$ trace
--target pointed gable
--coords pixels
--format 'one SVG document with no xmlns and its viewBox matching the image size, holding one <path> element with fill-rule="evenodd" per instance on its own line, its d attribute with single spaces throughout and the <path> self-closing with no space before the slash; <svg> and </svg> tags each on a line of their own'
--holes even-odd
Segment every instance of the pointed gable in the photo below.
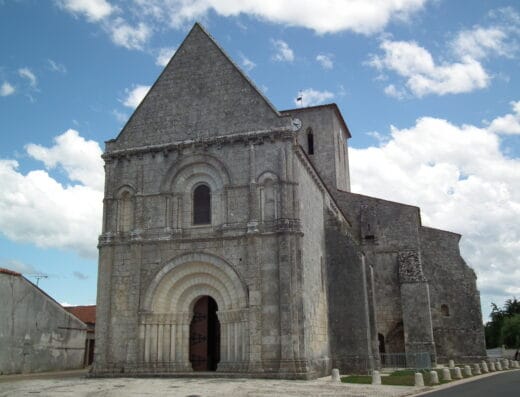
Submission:
<svg viewBox="0 0 520 397">
<path fill-rule="evenodd" d="M 121 149 L 149 145 L 166 144 L 191 139 L 205 138 L 244 132 L 261 131 L 284 128 L 290 126 L 290 118 L 279 113 L 230 59 L 203 28 L 197 23 L 193 28 L 114 142 L 109 146 L 113 149 Z"/>
</svg>

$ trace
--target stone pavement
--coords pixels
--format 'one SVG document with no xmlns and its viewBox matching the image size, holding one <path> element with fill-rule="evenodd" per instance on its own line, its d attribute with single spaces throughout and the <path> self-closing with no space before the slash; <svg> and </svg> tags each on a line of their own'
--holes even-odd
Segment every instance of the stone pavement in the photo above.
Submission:
<svg viewBox="0 0 520 397">
<path fill-rule="evenodd" d="M 77 373 L 72 376 L 60 374 L 44 376 L 32 375 L 10 376 L 0 376 L 0 397 L 15 396 L 59 396 L 90 397 L 101 396 L 105 397 L 128 396 L 162 396 L 207 397 L 220 396 L 233 397 L 237 396 L 260 397 L 293 396 L 318 396 L 323 397 L 330 396 L 363 397 L 375 396 L 380 397 L 393 397 L 408 396 L 430 388 L 423 388 L 392 386 L 377 386 L 335 383 L 330 381 L 330 377 L 309 381 L 270 380 L 260 379 L 184 378 L 113 378 L 95 379 L 85 378 L 83 373 Z"/>
</svg>

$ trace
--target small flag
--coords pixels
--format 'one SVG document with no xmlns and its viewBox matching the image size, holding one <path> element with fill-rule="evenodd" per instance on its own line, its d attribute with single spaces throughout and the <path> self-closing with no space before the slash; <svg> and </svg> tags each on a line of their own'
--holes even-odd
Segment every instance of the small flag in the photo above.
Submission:
<svg viewBox="0 0 520 397">
<path fill-rule="evenodd" d="M 301 93 L 296 99 L 297 102 L 301 102 L 302 100 L 303 99 Z"/>
</svg>

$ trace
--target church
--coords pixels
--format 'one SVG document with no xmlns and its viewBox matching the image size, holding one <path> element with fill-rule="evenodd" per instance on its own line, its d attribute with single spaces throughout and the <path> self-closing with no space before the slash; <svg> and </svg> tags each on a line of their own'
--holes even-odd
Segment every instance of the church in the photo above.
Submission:
<svg viewBox="0 0 520 397">
<path fill-rule="evenodd" d="M 459 254 L 459 234 L 421 226 L 420 208 L 350 192 L 348 140 L 352 136 L 339 108 L 333 104 L 278 111 L 200 25 L 196 23 L 116 139 L 106 141 L 103 225 L 99 241 L 99 263 L 96 336 L 93 376 L 163 376 L 195 373 L 274 378 L 307 379 L 328 375 L 333 367 L 343 372 L 363 372 L 380 367 L 389 353 L 426 353 L 433 364 L 453 359 L 464 362 L 485 356 L 484 335 L 476 275 Z"/>
</svg>

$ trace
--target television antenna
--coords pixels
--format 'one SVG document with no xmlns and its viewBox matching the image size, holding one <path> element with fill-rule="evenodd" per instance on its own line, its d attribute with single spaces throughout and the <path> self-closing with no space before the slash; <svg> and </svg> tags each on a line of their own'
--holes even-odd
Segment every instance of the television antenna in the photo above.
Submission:
<svg viewBox="0 0 520 397">
<path fill-rule="evenodd" d="M 29 273 L 31 274 L 26 274 L 28 275 L 26 276 L 33 277 L 36 279 L 36 286 L 38 286 L 39 282 L 40 279 L 44 279 L 48 278 L 48 275 L 43 273 Z"/>
</svg>

